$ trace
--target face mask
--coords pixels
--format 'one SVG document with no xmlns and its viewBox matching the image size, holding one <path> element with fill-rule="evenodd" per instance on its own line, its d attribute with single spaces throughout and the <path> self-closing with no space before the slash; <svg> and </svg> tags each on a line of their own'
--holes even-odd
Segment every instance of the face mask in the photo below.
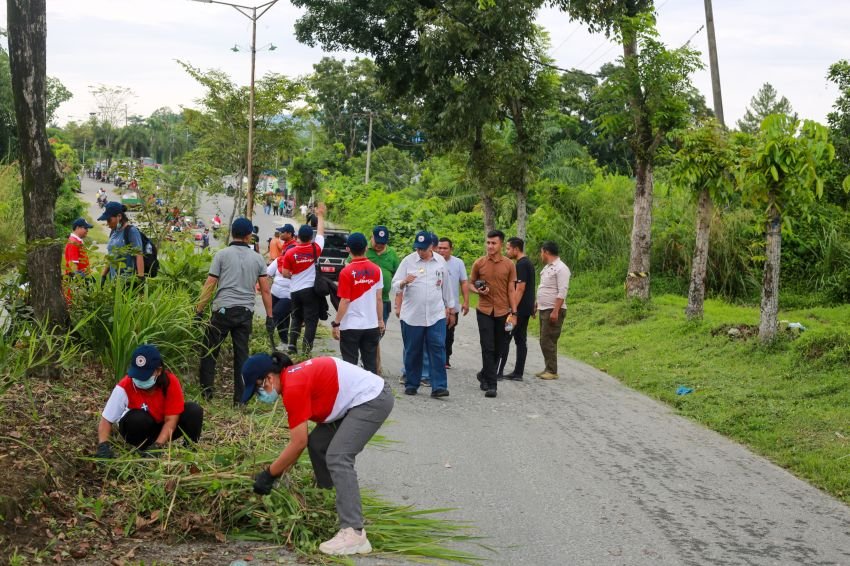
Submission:
<svg viewBox="0 0 850 566">
<path fill-rule="evenodd" d="M 136 387 L 143 390 L 147 390 L 151 388 L 155 385 L 157 379 L 157 375 L 153 375 L 147 380 L 140 380 L 133 378 L 133 381 Z"/>
<path fill-rule="evenodd" d="M 273 404 L 277 400 L 279 396 L 278 392 L 273 388 L 271 392 L 267 392 L 265 389 L 261 388 L 256 392 L 260 401 L 264 403 Z"/>
</svg>

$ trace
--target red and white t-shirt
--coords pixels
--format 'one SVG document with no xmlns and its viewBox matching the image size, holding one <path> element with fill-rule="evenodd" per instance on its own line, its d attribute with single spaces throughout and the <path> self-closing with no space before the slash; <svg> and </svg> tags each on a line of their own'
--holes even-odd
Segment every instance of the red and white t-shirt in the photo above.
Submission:
<svg viewBox="0 0 850 566">
<path fill-rule="evenodd" d="M 313 241 L 309 243 L 299 243 L 294 247 L 286 251 L 283 261 L 282 267 L 291 272 L 291 283 L 290 292 L 293 293 L 300 290 L 312 287 L 315 282 L 315 265 L 320 255 L 325 241 L 323 235 L 316 235 Z"/>
<path fill-rule="evenodd" d="M 144 390 L 136 387 L 131 378 L 127 376 L 120 380 L 113 390 L 102 413 L 103 418 L 112 423 L 118 422 L 129 410 L 140 409 L 149 413 L 157 423 L 163 423 L 166 416 L 181 415 L 184 410 L 184 397 L 181 386 L 177 378 L 173 373 L 166 371 L 166 375 L 169 380 L 167 390 L 165 394 L 160 387 L 156 385 L 150 389 Z"/>
<path fill-rule="evenodd" d="M 340 330 L 359 329 L 373 329 L 378 327 L 377 308 L 377 292 L 383 289 L 382 271 L 378 266 L 364 257 L 354 259 L 340 271 L 337 296 L 341 299 L 348 299 L 350 303 L 344 317 L 340 322 Z"/>
<path fill-rule="evenodd" d="M 384 388 L 384 382 L 382 378 L 357 366 L 334 357 L 317 357 L 289 367 L 281 372 L 283 403 L 288 415 L 289 427 L 292 429 L 309 420 L 318 423 L 332 422 L 341 419 L 352 408 L 363 404 L 376 398 Z"/>
<path fill-rule="evenodd" d="M 65 270 L 66 274 L 73 274 L 77 272 L 81 272 L 88 273 L 89 261 L 87 252 L 83 240 L 73 233 L 71 233 L 65 247 L 64 255 L 65 257 Z"/>
</svg>

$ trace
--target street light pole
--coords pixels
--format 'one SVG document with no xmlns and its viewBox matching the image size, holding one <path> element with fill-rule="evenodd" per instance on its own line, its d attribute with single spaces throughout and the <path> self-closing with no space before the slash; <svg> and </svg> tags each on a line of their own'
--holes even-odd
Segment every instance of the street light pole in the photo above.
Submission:
<svg viewBox="0 0 850 566">
<path fill-rule="evenodd" d="M 265 14 L 278 0 L 272 0 L 256 6 L 246 6 L 218 0 L 193 0 L 197 2 L 226 5 L 232 7 L 252 21 L 251 62 L 251 74 L 249 96 L 249 116 L 248 137 L 247 170 L 248 186 L 246 194 L 246 217 L 251 220 L 253 215 L 254 193 L 253 157 L 254 147 L 254 120 L 255 80 L 256 40 L 256 34 L 257 20 Z"/>
</svg>

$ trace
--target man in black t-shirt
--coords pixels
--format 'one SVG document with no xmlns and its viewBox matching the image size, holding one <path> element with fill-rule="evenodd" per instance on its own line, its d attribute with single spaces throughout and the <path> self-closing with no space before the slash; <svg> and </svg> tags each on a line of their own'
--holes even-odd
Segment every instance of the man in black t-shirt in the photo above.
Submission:
<svg viewBox="0 0 850 566">
<path fill-rule="evenodd" d="M 514 327 L 511 335 L 516 345 L 516 360 L 514 369 L 511 373 L 504 375 L 504 369 L 507 361 L 511 339 L 505 340 L 498 370 L 498 374 L 509 380 L 522 381 L 527 353 L 527 332 L 529 320 L 533 315 L 535 280 L 535 273 L 534 266 L 524 252 L 524 241 L 516 236 L 507 240 L 506 255 L 516 262 L 516 270 L 517 278 L 514 284 L 513 292 L 516 298 L 517 310 Z"/>
</svg>

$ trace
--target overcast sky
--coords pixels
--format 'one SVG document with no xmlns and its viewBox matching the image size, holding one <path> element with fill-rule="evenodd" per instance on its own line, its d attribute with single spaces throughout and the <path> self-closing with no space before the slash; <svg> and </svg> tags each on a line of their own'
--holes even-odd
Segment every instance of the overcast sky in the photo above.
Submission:
<svg viewBox="0 0 850 566">
<path fill-rule="evenodd" d="M 74 98 L 59 109 L 60 124 L 70 119 L 86 120 L 96 106 L 88 91 L 91 84 L 120 85 L 132 88 L 136 95 L 129 100 L 129 114 L 147 115 L 163 105 L 176 110 L 182 105 L 191 106 L 202 90 L 174 62 L 178 58 L 199 67 L 222 69 L 243 84 L 249 81 L 250 57 L 246 48 L 250 41 L 250 21 L 230 7 L 182 0 L 48 0 L 48 73 L 59 78 L 74 94 Z M 740 118 L 753 94 L 765 82 L 771 82 L 802 117 L 823 120 L 838 93 L 824 79 L 829 65 L 842 58 L 850 58 L 850 4 L 847 0 L 713 0 L 726 119 L 729 124 Z M 257 53 L 257 74 L 273 71 L 289 75 L 306 75 L 325 52 L 299 44 L 293 37 L 293 25 L 300 12 L 284 0 L 280 0 L 258 23 L 258 46 L 273 43 L 278 49 Z M 582 26 L 556 10 L 546 9 L 538 20 L 550 32 L 551 50 L 558 66 L 592 72 L 620 55 L 620 49 L 602 36 L 588 34 Z M 680 46 L 693 36 L 692 44 L 701 51 L 706 51 L 706 31 L 694 35 L 704 22 L 703 0 L 657 0 L 661 38 L 670 46 Z M 711 107 L 710 81 L 707 70 L 694 76 L 695 85 L 704 93 Z M 236 54 L 229 49 L 236 44 L 244 48 Z M 5 2 L 1 2 L 0 12 L 5 23 Z"/>
</svg>

